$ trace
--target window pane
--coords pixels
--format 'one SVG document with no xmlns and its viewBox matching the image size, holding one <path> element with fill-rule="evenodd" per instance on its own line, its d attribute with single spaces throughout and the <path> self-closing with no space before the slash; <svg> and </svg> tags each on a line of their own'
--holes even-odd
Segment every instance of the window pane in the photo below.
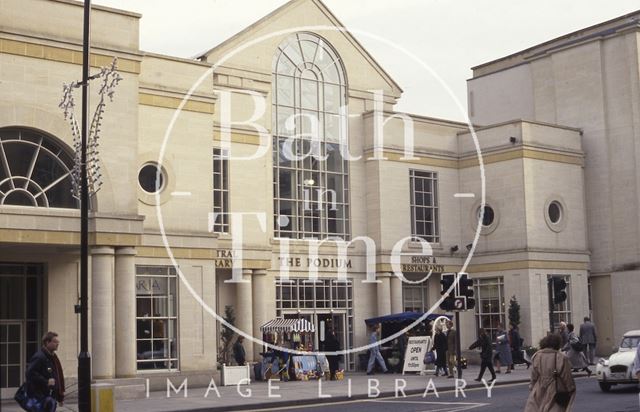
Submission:
<svg viewBox="0 0 640 412">
<path fill-rule="evenodd" d="M 284 76 L 277 76 L 277 99 L 276 104 L 288 106 L 293 107 L 294 103 L 294 83 L 292 77 Z"/>
<path fill-rule="evenodd" d="M 336 85 L 329 84 L 325 84 L 324 89 L 325 93 L 324 98 L 325 111 L 332 113 L 338 114 L 340 113 L 341 99 L 341 90 L 340 86 Z"/>
</svg>

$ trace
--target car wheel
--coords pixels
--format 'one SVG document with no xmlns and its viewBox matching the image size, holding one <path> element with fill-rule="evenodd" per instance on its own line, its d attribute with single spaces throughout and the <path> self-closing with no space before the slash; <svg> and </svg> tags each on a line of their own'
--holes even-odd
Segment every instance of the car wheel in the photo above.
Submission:
<svg viewBox="0 0 640 412">
<path fill-rule="evenodd" d="M 612 385 L 610 383 L 604 382 L 599 382 L 600 389 L 604 392 L 609 392 L 611 388 Z"/>
</svg>

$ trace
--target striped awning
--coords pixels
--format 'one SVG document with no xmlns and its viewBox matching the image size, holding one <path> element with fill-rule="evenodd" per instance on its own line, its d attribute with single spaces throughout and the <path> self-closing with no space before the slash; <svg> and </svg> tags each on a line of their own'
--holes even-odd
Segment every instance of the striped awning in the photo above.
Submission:
<svg viewBox="0 0 640 412">
<path fill-rule="evenodd" d="M 315 328 L 312 323 L 305 319 L 288 319 L 276 318 L 262 325 L 260 328 L 262 332 L 315 332 Z"/>
</svg>

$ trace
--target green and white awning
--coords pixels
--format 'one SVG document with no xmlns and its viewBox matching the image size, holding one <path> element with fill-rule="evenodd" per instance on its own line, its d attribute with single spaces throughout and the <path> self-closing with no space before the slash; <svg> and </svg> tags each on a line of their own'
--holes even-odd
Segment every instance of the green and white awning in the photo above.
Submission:
<svg viewBox="0 0 640 412">
<path fill-rule="evenodd" d="M 260 327 L 261 331 L 265 333 L 272 332 L 315 332 L 315 327 L 312 323 L 305 319 L 288 319 L 276 318 L 264 324 Z"/>
</svg>

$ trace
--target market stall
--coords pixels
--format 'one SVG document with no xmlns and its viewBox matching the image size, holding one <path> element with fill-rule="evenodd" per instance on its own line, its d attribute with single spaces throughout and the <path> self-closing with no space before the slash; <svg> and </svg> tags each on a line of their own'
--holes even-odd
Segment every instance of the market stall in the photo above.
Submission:
<svg viewBox="0 0 640 412">
<path fill-rule="evenodd" d="M 448 315 L 436 314 L 429 314 L 417 325 L 408 330 L 402 335 L 390 342 L 383 344 L 380 348 L 388 368 L 397 372 L 401 372 L 403 368 L 409 337 L 431 336 L 432 332 L 432 328 L 433 324 L 443 318 L 452 318 Z M 380 331 L 380 339 L 383 340 L 390 336 L 395 335 L 404 330 L 417 320 L 426 315 L 422 312 L 403 312 L 400 313 L 365 319 L 365 322 L 368 327 L 378 324 L 381 326 Z M 368 353 L 363 353 L 359 355 L 359 366 L 361 370 L 366 369 L 366 363 L 368 359 Z M 430 350 L 429 346 L 423 350 Z"/>
<path fill-rule="evenodd" d="M 321 378 L 328 369 L 328 363 L 325 356 L 310 354 L 291 354 L 287 351 L 274 350 L 265 346 L 265 350 L 261 353 L 263 357 L 262 362 L 258 364 L 255 371 L 256 379 L 270 379 L 279 378 L 283 380 L 295 379 L 300 380 L 305 380 Z M 313 351 L 313 333 L 315 333 L 315 326 L 306 319 L 288 319 L 278 318 L 269 321 L 260 327 L 263 337 L 263 341 L 284 348 L 302 352 Z"/>
</svg>

